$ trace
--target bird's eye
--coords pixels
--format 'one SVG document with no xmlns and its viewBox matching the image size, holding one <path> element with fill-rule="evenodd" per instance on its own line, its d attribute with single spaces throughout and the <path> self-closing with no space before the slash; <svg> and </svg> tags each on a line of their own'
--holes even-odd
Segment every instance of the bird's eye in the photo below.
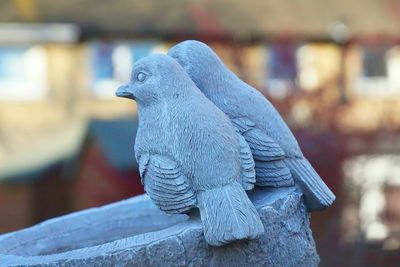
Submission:
<svg viewBox="0 0 400 267">
<path fill-rule="evenodd" d="M 136 77 L 136 79 L 140 82 L 142 82 L 146 80 L 147 76 L 144 72 L 139 72 Z"/>
</svg>

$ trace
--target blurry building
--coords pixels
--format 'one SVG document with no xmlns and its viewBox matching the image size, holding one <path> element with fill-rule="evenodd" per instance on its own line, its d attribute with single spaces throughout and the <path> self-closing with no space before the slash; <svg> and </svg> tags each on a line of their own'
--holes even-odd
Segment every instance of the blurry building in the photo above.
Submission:
<svg viewBox="0 0 400 267">
<path fill-rule="evenodd" d="M 74 210 L 79 210 L 96 206 L 100 206 L 136 195 L 144 193 L 141 183 L 137 164 L 133 152 L 134 142 L 138 124 L 137 119 L 133 118 L 120 118 L 111 120 L 95 120 L 90 123 L 89 129 L 83 145 L 76 161 L 75 173 L 73 175 L 71 204 Z"/>
<path fill-rule="evenodd" d="M 400 194 L 399 177 L 399 158 L 398 154 L 370 154 L 357 156 L 347 161 L 345 167 L 347 197 L 342 219 L 341 227 L 342 231 L 341 238 L 341 242 L 346 248 L 357 247 L 357 251 L 349 249 L 349 253 L 354 260 L 358 260 L 357 264 L 368 266 L 375 266 L 379 265 L 388 266 L 392 266 L 393 262 L 398 262 L 398 258 L 400 246 L 400 229 L 399 225 L 400 221 L 400 205 L 399 198 Z"/>
<path fill-rule="evenodd" d="M 137 164 L 134 157 L 133 149 L 137 126 L 137 118 L 122 118 L 110 120 L 92 120 L 87 127 L 75 127 L 75 133 L 55 134 L 34 149 L 28 151 L 35 156 L 37 160 L 33 160 L 20 152 L 21 160 L 11 158 L 7 161 L 2 162 L 0 181 L 0 216 L 7 219 L 0 220 L 0 231 L 4 232 L 26 227 L 52 217 L 58 216 L 78 210 L 102 205 L 143 193 Z"/>
<path fill-rule="evenodd" d="M 76 157 L 82 142 L 82 133 L 85 129 L 80 125 L 71 125 L 67 131 L 54 133 L 46 139 L 25 148 L 29 150 L 19 151 L 15 149 L 16 144 L 10 142 L 13 146 L 9 151 L 9 157 L 2 159 L 0 167 L 0 231 L 3 232 L 15 230 L 19 228 L 26 227 L 52 217 L 67 213 L 71 211 L 70 201 L 71 191 L 71 177 L 67 174 L 73 167 L 74 158 Z M 15 140 L 10 138 L 6 140 Z"/>
</svg>

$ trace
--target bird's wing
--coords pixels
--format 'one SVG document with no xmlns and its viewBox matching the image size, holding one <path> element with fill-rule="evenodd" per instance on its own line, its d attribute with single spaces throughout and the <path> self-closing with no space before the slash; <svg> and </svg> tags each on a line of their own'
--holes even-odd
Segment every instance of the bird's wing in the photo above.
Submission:
<svg viewBox="0 0 400 267">
<path fill-rule="evenodd" d="M 141 177 L 145 190 L 156 205 L 162 210 L 169 213 L 183 213 L 188 211 L 195 207 L 197 202 L 195 194 L 189 184 L 187 177 L 182 172 L 177 162 L 166 156 L 144 154 L 139 159 L 139 169 Z"/>
<path fill-rule="evenodd" d="M 240 154 L 242 170 L 242 186 L 245 190 L 249 190 L 253 189 L 254 186 L 256 181 L 255 164 L 250 147 L 249 146 L 243 136 L 239 133 L 237 133 L 238 141 L 239 139 L 240 150 Z"/>
<path fill-rule="evenodd" d="M 245 117 L 240 117 L 232 119 L 233 123 L 246 140 L 250 147 L 255 160 L 268 161 L 273 161 L 279 159 L 283 159 L 285 156 L 285 154 L 281 147 L 270 137 L 260 129 L 256 127 L 256 124 L 249 119 Z"/>
<path fill-rule="evenodd" d="M 272 187 L 290 186 L 294 184 L 293 178 L 289 169 L 283 160 L 285 158 L 285 154 L 282 148 L 270 137 L 260 129 L 256 127 L 256 124 L 246 117 L 240 117 L 232 119 L 233 124 L 235 125 L 239 133 L 244 137 L 250 148 L 255 162 L 256 180 L 256 184 L 259 186 L 274 186 Z"/>
</svg>

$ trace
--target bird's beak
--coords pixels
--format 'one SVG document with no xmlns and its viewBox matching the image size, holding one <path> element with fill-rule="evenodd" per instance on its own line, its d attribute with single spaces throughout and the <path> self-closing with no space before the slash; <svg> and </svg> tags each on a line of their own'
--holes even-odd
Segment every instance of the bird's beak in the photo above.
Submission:
<svg viewBox="0 0 400 267">
<path fill-rule="evenodd" d="M 129 88 L 130 88 L 129 84 L 126 84 L 121 86 L 117 89 L 116 94 L 116 96 L 121 97 L 127 98 L 135 100 L 134 95 L 130 92 Z"/>
</svg>

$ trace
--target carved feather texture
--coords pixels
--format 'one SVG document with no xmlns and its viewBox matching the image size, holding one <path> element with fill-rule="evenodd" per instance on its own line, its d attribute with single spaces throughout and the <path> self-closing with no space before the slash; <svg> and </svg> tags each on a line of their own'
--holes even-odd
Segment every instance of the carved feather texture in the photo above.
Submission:
<svg viewBox="0 0 400 267">
<path fill-rule="evenodd" d="M 255 165 L 252 154 L 250 148 L 245 140 L 242 135 L 238 133 L 237 135 L 238 137 L 240 148 L 240 153 L 242 169 L 242 185 L 245 190 L 249 190 L 253 189 L 256 181 Z"/>
<path fill-rule="evenodd" d="M 285 156 L 285 154 L 281 147 L 271 138 L 261 130 L 255 127 L 255 124 L 245 117 L 238 118 L 232 119 L 233 124 L 237 127 L 242 134 L 251 149 L 254 159 L 254 160 L 269 161 L 273 161 L 279 159 L 283 159 Z"/>
<path fill-rule="evenodd" d="M 260 162 L 269 162 L 279 160 L 290 161 L 294 160 L 295 164 L 287 165 L 298 184 L 304 192 L 306 199 L 312 209 L 325 206 L 333 201 L 334 196 L 315 172 L 304 157 L 296 140 L 287 125 L 273 105 L 257 90 L 243 81 L 225 66 L 223 62 L 213 50 L 205 44 L 198 41 L 184 41 L 170 49 L 169 54 L 177 60 L 185 69 L 202 93 L 208 98 L 221 110 L 228 115 L 232 122 L 247 141 L 252 151 L 253 157 L 256 163 L 256 169 Z M 284 177 L 288 176 L 286 170 L 280 169 L 279 174 L 285 173 Z M 309 194 L 310 200 L 307 200 Z"/>
<path fill-rule="evenodd" d="M 242 133 L 242 134 L 247 131 L 255 127 L 255 123 L 248 119 L 244 117 L 239 117 L 241 118 L 232 118 L 231 120 L 235 126 L 239 129 L 240 133 Z"/>
<path fill-rule="evenodd" d="M 257 186 L 263 186 L 278 187 L 291 186 L 295 184 L 290 171 L 283 160 L 277 160 L 275 161 L 267 161 L 269 162 L 261 161 L 256 161 L 256 167 L 257 183 L 256 181 Z"/>
<path fill-rule="evenodd" d="M 234 240 L 245 239 L 253 239 L 264 232 L 264 227 L 254 206 L 248 198 L 242 187 L 238 182 L 221 187 L 205 191 L 198 192 L 199 203 L 199 207 L 202 220 L 205 238 L 210 245 L 216 246 L 220 246 Z"/>
<path fill-rule="evenodd" d="M 289 186 L 295 185 L 290 171 L 282 160 L 285 156 L 285 154 L 281 147 L 271 138 L 255 127 L 257 126 L 250 120 L 244 117 L 232 119 L 233 123 L 242 134 L 251 150 L 255 163 L 255 168 L 257 180 L 256 184 L 259 186 L 270 186 L 272 187 Z"/>
<path fill-rule="evenodd" d="M 186 177 L 182 174 L 178 164 L 174 161 L 164 156 L 156 155 L 150 156 L 142 156 L 139 161 L 140 172 L 142 177 L 142 181 L 144 182 L 145 190 L 157 206 L 162 210 L 169 213 L 179 213 L 186 212 L 195 207 L 197 201 L 194 193 L 190 186 Z"/>
<path fill-rule="evenodd" d="M 308 209 L 310 211 L 320 210 L 330 206 L 335 199 L 335 195 L 331 191 L 316 172 L 307 159 L 287 159 L 285 161 L 290 168 L 291 171 L 296 183 L 301 189 L 305 196 L 305 202 Z"/>
<path fill-rule="evenodd" d="M 239 239 L 256 237 L 263 232 L 263 227 L 255 208 L 248 198 L 241 184 L 243 169 L 247 179 L 253 179 L 252 184 L 254 184 L 254 165 L 251 161 L 250 152 L 243 158 L 244 166 L 242 168 L 242 157 L 237 138 L 237 133 L 229 118 L 208 99 L 204 95 L 195 85 L 179 64 L 169 56 L 163 55 L 153 55 L 136 61 L 133 72 L 141 71 L 151 73 L 147 81 L 142 83 L 130 82 L 129 87 L 138 103 L 139 126 L 135 144 L 135 155 L 139 160 L 140 169 L 146 191 L 155 204 L 165 211 L 171 213 L 177 213 L 186 212 L 195 207 L 201 209 L 201 220 L 207 228 L 206 241 L 210 244 L 216 245 Z M 148 159 L 142 155 L 150 154 Z M 201 200 L 200 195 L 204 196 Z"/>
<path fill-rule="evenodd" d="M 137 162 L 139 162 L 139 172 L 141 179 L 141 184 L 144 185 L 144 180 L 143 182 L 145 172 L 147 168 L 149 161 L 150 158 L 148 153 L 145 153 L 139 158 Z"/>
</svg>

